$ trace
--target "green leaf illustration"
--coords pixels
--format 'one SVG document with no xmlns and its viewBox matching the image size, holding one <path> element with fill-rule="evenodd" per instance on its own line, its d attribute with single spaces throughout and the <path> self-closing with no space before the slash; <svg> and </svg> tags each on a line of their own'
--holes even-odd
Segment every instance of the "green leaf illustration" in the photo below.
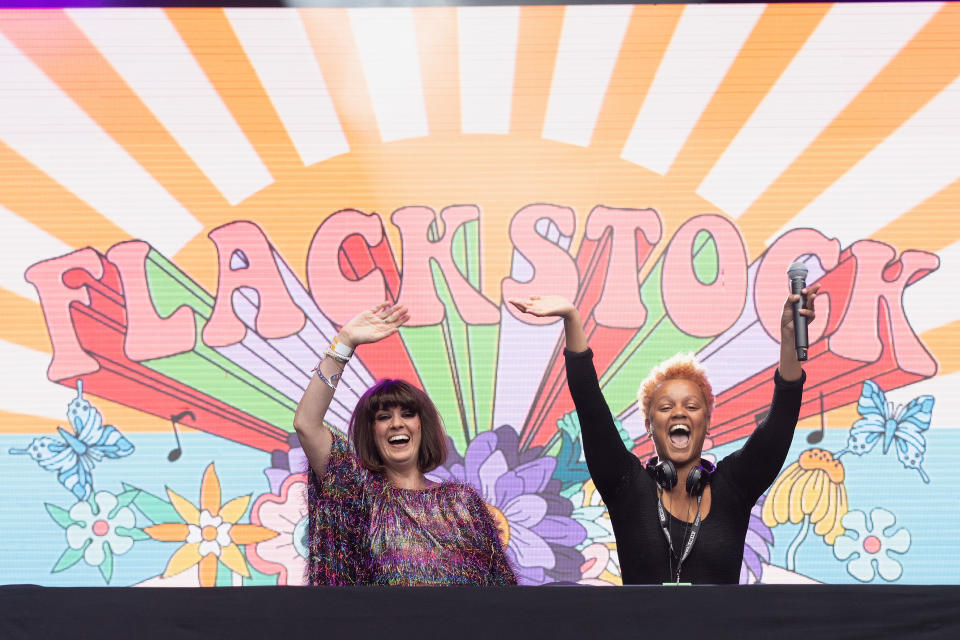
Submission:
<svg viewBox="0 0 960 640">
<path fill-rule="evenodd" d="M 114 519 L 122 508 L 127 506 L 133 502 L 141 492 L 139 489 L 129 489 L 116 496 L 118 501 L 117 505 L 113 509 L 108 516 L 109 519 Z"/>
<path fill-rule="evenodd" d="M 61 572 L 77 564 L 83 557 L 85 550 L 90 543 L 89 539 L 81 549 L 74 549 L 68 547 L 60 557 L 50 572 L 54 573 Z"/>
<path fill-rule="evenodd" d="M 45 503 L 45 507 L 48 513 L 55 522 L 61 527 L 65 529 L 72 524 L 77 522 L 69 515 L 69 511 L 51 503 Z"/>
<path fill-rule="evenodd" d="M 112 577 L 114 566 L 114 556 L 111 548 L 108 542 L 104 542 L 103 552 L 104 550 L 104 559 L 99 568 L 100 572 L 107 584 L 109 584 Z"/>
<path fill-rule="evenodd" d="M 146 517 L 153 523 L 164 522 L 182 522 L 183 520 L 170 503 L 146 491 L 124 483 L 123 484 L 125 490 L 135 490 L 138 494 L 133 498 L 132 502 L 141 512 Z"/>
</svg>

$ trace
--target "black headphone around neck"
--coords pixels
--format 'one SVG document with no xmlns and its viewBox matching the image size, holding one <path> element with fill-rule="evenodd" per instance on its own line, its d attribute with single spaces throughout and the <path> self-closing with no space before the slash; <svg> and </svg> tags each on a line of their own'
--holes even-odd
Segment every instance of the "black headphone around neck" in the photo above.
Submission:
<svg viewBox="0 0 960 640">
<path fill-rule="evenodd" d="M 668 491 L 678 484 L 678 477 L 676 466 L 669 460 L 660 461 L 656 455 L 647 461 L 645 468 L 650 475 L 663 490 Z M 691 469 L 686 479 L 685 487 L 688 494 L 692 496 L 699 496 L 710 481 L 712 474 L 715 470 L 715 465 L 708 460 L 701 458 L 698 464 Z"/>
</svg>

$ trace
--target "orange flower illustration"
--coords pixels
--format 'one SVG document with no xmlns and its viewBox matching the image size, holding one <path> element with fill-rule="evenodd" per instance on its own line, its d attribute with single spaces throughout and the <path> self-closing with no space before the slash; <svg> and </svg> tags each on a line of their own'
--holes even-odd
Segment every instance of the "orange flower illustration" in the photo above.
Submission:
<svg viewBox="0 0 960 640">
<path fill-rule="evenodd" d="M 845 472 L 842 463 L 829 451 L 814 448 L 803 451 L 798 461 L 790 465 L 774 483 L 763 506 L 762 517 L 765 524 L 770 527 L 786 523 L 803 523 L 798 533 L 787 550 L 786 565 L 788 570 L 795 570 L 795 556 L 798 548 L 806 536 L 812 523 L 816 534 L 822 536 L 828 545 L 832 545 L 835 539 L 845 531 L 840 521 L 848 510 L 846 491 L 844 485 Z"/>
<path fill-rule="evenodd" d="M 204 471 L 198 508 L 189 501 L 167 487 L 167 492 L 171 504 L 185 522 L 179 523 L 164 523 L 147 527 L 143 530 L 155 540 L 184 543 L 171 557 L 162 577 L 167 578 L 199 565 L 199 580 L 202 587 L 215 586 L 220 561 L 232 571 L 245 577 L 251 576 L 244 556 L 238 545 L 254 544 L 276 537 L 277 532 L 258 525 L 236 523 L 246 511 L 250 501 L 250 495 L 235 498 L 221 506 L 221 487 L 212 462 Z"/>
</svg>

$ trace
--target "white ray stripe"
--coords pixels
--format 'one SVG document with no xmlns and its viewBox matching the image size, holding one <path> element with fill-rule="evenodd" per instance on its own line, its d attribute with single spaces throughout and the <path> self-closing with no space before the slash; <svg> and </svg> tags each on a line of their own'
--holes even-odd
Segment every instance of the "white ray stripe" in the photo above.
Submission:
<svg viewBox="0 0 960 640">
<path fill-rule="evenodd" d="M 535 400 L 536 388 L 526 383 L 537 378 L 548 368 L 553 357 L 553 350 L 563 331 L 562 323 L 556 322 L 549 325 L 529 325 L 515 318 L 503 303 L 501 307 L 501 326 L 498 344 L 498 362 L 495 393 L 493 425 L 509 424 L 519 433 Z M 535 224 L 535 230 L 541 236 L 568 251 L 573 236 L 563 234 L 555 222 L 547 218 L 539 218 Z M 515 248 L 512 257 L 510 277 L 519 282 L 529 282 L 534 276 L 534 266 Z M 515 359 L 516 354 L 524 354 L 519 361 Z M 509 367 L 503 364 L 511 361 Z"/>
<path fill-rule="evenodd" d="M 219 95 L 162 9 L 84 9 L 66 10 L 71 18 L 168 131 L 231 205 L 235 205 L 273 182 L 272 177 Z"/>
<path fill-rule="evenodd" d="M 510 129 L 520 11 L 520 7 L 457 7 L 461 118 L 461 126 L 464 133 L 508 134 Z"/>
<path fill-rule="evenodd" d="M 0 33 L 0 84 L 3 88 L 0 103 L 0 140 L 133 237 L 144 239 L 166 255 L 174 255 L 202 229 L 202 225 L 95 122 L 4 36 Z"/>
<path fill-rule="evenodd" d="M 667 172 L 765 9 L 761 3 L 733 6 L 687 5 L 679 22 L 622 152 L 622 158 L 661 174 Z"/>
<path fill-rule="evenodd" d="M 960 371 L 927 379 L 896 389 L 885 391 L 885 397 L 896 405 L 905 405 L 912 400 L 921 395 L 933 395 L 935 400 L 932 416 L 930 431 L 945 429 L 960 429 L 960 422 L 956 419 L 960 412 L 960 394 L 956 393 L 960 385 Z"/>
<path fill-rule="evenodd" d="M 344 153 L 350 150 L 314 52 L 298 12 L 269 9 L 240 8 L 223 10 L 230 22 L 302 161 L 307 166 Z"/>
<path fill-rule="evenodd" d="M 818 228 L 825 234 L 838 237 L 844 246 L 860 238 L 866 237 L 915 207 L 960 178 L 960 78 L 958 78 L 828 188 L 784 226 L 773 238 L 786 229 L 803 226 Z"/>
<path fill-rule="evenodd" d="M 38 260 L 60 256 L 72 252 L 73 248 L 0 204 L 0 257 L 0 286 L 29 299 L 39 301 L 36 289 L 23 278 L 25 270 Z"/>
<path fill-rule="evenodd" d="M 739 217 L 811 143 L 926 23 L 943 3 L 835 4 L 722 155 L 696 191 L 732 217 Z"/>
<path fill-rule="evenodd" d="M 355 8 L 347 10 L 382 139 L 386 142 L 429 135 L 429 131 L 421 76 L 419 55 L 412 10 L 408 8 Z"/>
<path fill-rule="evenodd" d="M 52 358 L 51 353 L 42 352 L 0 339 L 0 362 L 9 363 L 16 363 L 16 375 L 9 375 L 4 378 L 4 399 L 2 409 L 9 412 L 26 414 L 63 421 L 66 425 L 66 413 L 69 402 L 76 397 L 76 391 L 48 380 L 46 373 Z"/>
<path fill-rule="evenodd" d="M 960 319 L 960 305 L 955 298 L 954 292 L 960 280 L 960 240 L 937 252 L 940 259 L 940 265 L 938 270 L 907 287 L 903 296 L 904 309 L 914 331 L 920 334 Z"/>
<path fill-rule="evenodd" d="M 557 55 L 542 135 L 546 139 L 587 147 L 590 143 L 609 83 L 633 10 L 632 5 L 584 6 L 566 6 L 562 32 Z"/>
<path fill-rule="evenodd" d="M 639 408 L 638 402 L 632 402 L 617 419 L 621 420 L 621 427 L 635 440 L 639 438 L 647 431 L 643 413 Z"/>
</svg>

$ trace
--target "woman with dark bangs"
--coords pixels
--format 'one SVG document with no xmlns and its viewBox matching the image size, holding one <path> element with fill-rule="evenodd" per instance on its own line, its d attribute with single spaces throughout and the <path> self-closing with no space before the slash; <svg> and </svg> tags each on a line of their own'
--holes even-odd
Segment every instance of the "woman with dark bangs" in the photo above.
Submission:
<svg viewBox="0 0 960 640">
<path fill-rule="evenodd" d="M 355 316 L 342 329 L 319 364 L 297 408 L 293 423 L 310 465 L 308 498 L 309 518 L 308 583 L 315 585 L 516 585 L 516 578 L 505 556 L 496 525 L 482 498 L 470 486 L 456 482 L 433 483 L 423 475 L 444 463 L 447 454 L 446 435 L 437 408 L 424 392 L 404 380 L 382 379 L 362 395 L 350 419 L 349 441 L 326 426 L 323 420 L 345 366 L 357 345 L 379 341 L 395 333 L 408 317 L 406 307 L 384 303 Z"/>
<path fill-rule="evenodd" d="M 508 301 L 522 311 L 538 317 L 563 317 L 566 343 L 565 356 L 568 385 L 579 417 L 585 457 L 590 474 L 611 516 L 624 584 L 699 583 L 699 584 L 738 583 L 751 509 L 779 473 L 789 449 L 799 414 L 805 375 L 796 354 L 793 307 L 802 297 L 791 293 L 782 309 L 780 363 L 773 376 L 774 390 L 770 410 L 742 448 L 719 461 L 716 466 L 700 457 L 715 399 L 704 368 L 691 355 L 674 357 L 656 368 L 640 386 L 637 399 L 657 455 L 643 465 L 621 439 L 603 395 L 577 308 L 561 296 L 532 296 Z M 803 290 L 807 305 L 799 311 L 810 323 L 814 318 L 814 302 L 819 284 Z"/>
</svg>

